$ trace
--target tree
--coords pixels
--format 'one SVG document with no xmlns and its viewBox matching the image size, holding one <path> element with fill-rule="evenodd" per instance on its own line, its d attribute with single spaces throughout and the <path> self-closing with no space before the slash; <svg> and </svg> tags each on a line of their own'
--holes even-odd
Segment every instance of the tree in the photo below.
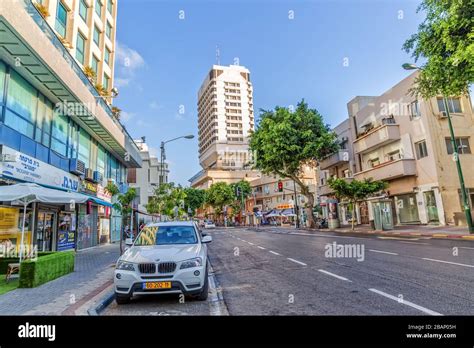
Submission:
<svg viewBox="0 0 474 348">
<path fill-rule="evenodd" d="M 206 191 L 205 198 L 206 205 L 207 204 L 214 208 L 216 215 L 222 214 L 225 205 L 229 205 L 234 201 L 235 195 L 232 190 L 231 186 L 224 182 L 213 183 Z"/>
<path fill-rule="evenodd" d="M 201 208 L 204 204 L 205 200 L 205 190 L 190 187 L 184 189 L 186 196 L 184 200 L 184 203 L 186 211 L 190 211 L 192 216 L 196 215 L 195 214 L 197 209 Z"/>
<path fill-rule="evenodd" d="M 407 53 L 411 51 L 415 61 L 425 57 L 426 61 L 415 82 L 414 92 L 426 98 L 442 94 L 446 96 L 457 96 L 468 93 L 468 86 L 474 82 L 474 8 L 472 0 L 423 0 L 418 8 L 417 12 L 422 10 L 426 12 L 426 18 L 419 26 L 417 33 L 413 35 L 404 43 L 403 47 Z"/>
<path fill-rule="evenodd" d="M 241 212 L 245 206 L 245 200 L 251 195 L 252 189 L 249 182 L 244 180 L 238 181 L 240 182 L 229 184 L 234 194 L 234 202 L 231 203 L 232 214 L 231 217 L 237 215 L 241 216 L 242 220 Z"/>
<path fill-rule="evenodd" d="M 160 214 L 161 217 L 166 216 L 173 216 L 177 218 L 181 217 L 185 214 L 184 207 L 184 202 L 186 195 L 185 190 L 179 185 L 177 186 L 172 182 L 168 183 L 162 183 L 155 189 L 154 194 L 149 200 L 148 204 L 146 206 L 147 211 L 152 214 Z M 177 214 L 174 213 L 177 208 Z"/>
<path fill-rule="evenodd" d="M 132 203 L 136 196 L 136 192 L 135 188 L 128 188 L 126 193 L 122 194 L 117 186 L 113 183 L 109 182 L 105 189 L 114 197 L 116 198 L 116 202 L 112 204 L 114 209 L 120 211 L 122 219 L 122 231 L 120 239 L 120 250 L 123 254 L 123 234 L 125 227 L 128 223 L 131 214 L 133 210 Z M 132 229 L 133 232 L 133 226 Z"/>
<path fill-rule="evenodd" d="M 331 131 L 329 126 L 324 123 L 321 115 L 314 109 L 309 109 L 307 103 L 302 100 L 297 106 L 296 110 L 292 112 L 288 108 L 276 107 L 274 111 L 262 111 L 260 124 L 258 128 L 252 135 L 250 141 L 250 148 L 255 154 L 253 166 L 266 174 L 276 174 L 283 178 L 289 178 L 295 181 L 301 192 L 307 199 L 306 209 L 310 227 L 314 227 L 314 218 L 313 214 L 314 198 L 308 187 L 300 178 L 303 165 L 309 165 L 314 167 L 317 161 L 333 153 L 338 149 L 337 138 L 335 133 Z"/>
<path fill-rule="evenodd" d="M 372 195 L 387 188 L 388 184 L 383 181 L 374 181 L 371 179 L 366 179 L 362 181 L 356 180 L 355 179 L 349 182 L 342 178 L 330 178 L 328 181 L 329 186 L 335 191 L 335 194 L 339 201 L 346 199 L 351 205 L 352 209 L 351 210 L 351 229 L 354 230 L 355 214 L 355 205 L 357 201 L 366 199 Z"/>
</svg>

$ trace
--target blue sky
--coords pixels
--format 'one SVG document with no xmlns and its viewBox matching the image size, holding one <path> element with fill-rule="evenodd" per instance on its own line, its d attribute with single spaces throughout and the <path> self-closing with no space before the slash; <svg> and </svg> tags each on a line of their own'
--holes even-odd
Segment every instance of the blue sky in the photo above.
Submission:
<svg viewBox="0 0 474 348">
<path fill-rule="evenodd" d="M 347 117 L 346 103 L 356 95 L 378 95 L 409 74 L 400 68 L 401 64 L 412 59 L 401 48 L 403 43 L 417 28 L 424 14 L 415 14 L 419 1 L 409 0 L 404 1 L 386 0 L 278 1 L 274 0 L 200 1 L 120 0 L 118 10 L 117 38 L 118 44 L 115 77 L 121 94 L 114 103 L 123 110 L 123 122 L 133 137 L 146 136 L 147 141 L 157 155 L 160 141 L 191 133 L 197 137 L 191 140 L 180 140 L 167 145 L 167 156 L 171 171 L 170 180 L 188 186 L 187 180 L 201 169 L 198 160 L 197 131 L 197 92 L 205 76 L 216 61 L 216 44 L 220 50 L 220 61 L 222 65 L 232 64 L 236 58 L 251 71 L 251 77 L 254 88 L 254 108 L 258 116 L 258 110 L 293 105 L 303 98 L 323 115 L 327 123 L 334 126 Z"/>
</svg>

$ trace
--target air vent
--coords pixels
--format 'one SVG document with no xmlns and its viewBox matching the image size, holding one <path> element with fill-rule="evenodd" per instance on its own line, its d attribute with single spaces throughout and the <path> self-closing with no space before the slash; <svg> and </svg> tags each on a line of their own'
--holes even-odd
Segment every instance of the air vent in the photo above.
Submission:
<svg viewBox="0 0 474 348">
<path fill-rule="evenodd" d="M 71 159 L 70 162 L 70 166 L 69 171 L 77 175 L 84 175 L 85 173 L 85 163 L 77 159 Z"/>
</svg>

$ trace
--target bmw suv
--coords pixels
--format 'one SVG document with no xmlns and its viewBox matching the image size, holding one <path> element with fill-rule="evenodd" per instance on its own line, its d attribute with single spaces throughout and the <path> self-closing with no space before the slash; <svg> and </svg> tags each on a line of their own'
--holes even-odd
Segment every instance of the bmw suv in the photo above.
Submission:
<svg viewBox="0 0 474 348">
<path fill-rule="evenodd" d="M 182 222 L 166 222 L 149 224 L 142 229 L 134 242 L 117 261 L 114 277 L 114 282 L 116 302 L 120 304 L 128 303 L 134 295 L 144 295 L 180 293 L 201 300 L 206 300 L 208 295 L 207 243 L 212 242 L 212 237 L 201 233 L 194 222 L 190 221 Z"/>
</svg>

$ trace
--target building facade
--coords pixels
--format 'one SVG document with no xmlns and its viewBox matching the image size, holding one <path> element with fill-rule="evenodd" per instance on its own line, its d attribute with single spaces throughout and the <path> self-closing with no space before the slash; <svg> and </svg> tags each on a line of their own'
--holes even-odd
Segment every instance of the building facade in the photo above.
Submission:
<svg viewBox="0 0 474 348">
<path fill-rule="evenodd" d="M 352 169 L 354 179 L 361 180 L 371 178 L 388 182 L 389 186 L 382 195 L 357 204 L 357 223 L 372 223 L 378 229 L 391 229 L 394 225 L 413 224 L 465 225 L 466 221 L 461 202 L 460 186 L 453 154 L 445 107 L 441 96 L 425 100 L 414 96 L 409 92 L 417 75 L 416 71 L 380 96 L 374 97 L 356 97 L 348 103 L 350 137 L 352 141 L 353 162 Z M 470 205 L 474 206 L 474 156 L 471 148 L 474 137 L 474 113 L 469 95 L 448 99 L 448 106 L 451 116 L 466 187 L 468 191 Z M 348 163 L 351 170 L 351 159 Z"/>
<path fill-rule="evenodd" d="M 227 66 L 214 65 L 203 81 L 198 93 L 198 120 L 199 142 L 199 156 L 200 164 L 203 170 L 190 179 L 191 186 L 205 188 L 214 182 L 224 181 L 229 183 L 241 180 L 253 175 L 245 166 L 250 160 L 248 142 L 250 134 L 254 131 L 253 90 L 249 70 L 242 66 L 231 65 Z"/>
<path fill-rule="evenodd" d="M 57 23 L 52 19 L 61 20 L 53 15 L 44 17 L 33 3 L 27 0 L 14 1 L 8 0 L 0 2 L 0 28 L 2 35 L 0 46 L 0 184 L 5 185 L 21 182 L 32 182 L 55 190 L 77 192 L 87 196 L 89 200 L 84 204 L 55 205 L 34 203 L 25 212 L 12 202 L 0 202 L 0 209 L 6 211 L 19 223 L 23 214 L 27 214 L 27 240 L 29 244 L 38 246 L 38 250 L 49 250 L 82 249 L 120 239 L 121 217 L 112 207 L 112 200 L 105 188 L 109 182 L 114 182 L 123 193 L 127 188 L 127 169 L 141 166 L 139 151 L 126 130 L 115 117 L 108 102 L 102 97 L 84 72 L 70 47 L 66 47 Z M 59 10 L 52 12 L 52 6 L 67 6 L 66 30 L 82 16 L 77 1 L 51 1 L 43 1 L 50 12 L 56 14 Z M 0 242 L 18 244 L 18 226 L 0 226 Z"/>
</svg>

